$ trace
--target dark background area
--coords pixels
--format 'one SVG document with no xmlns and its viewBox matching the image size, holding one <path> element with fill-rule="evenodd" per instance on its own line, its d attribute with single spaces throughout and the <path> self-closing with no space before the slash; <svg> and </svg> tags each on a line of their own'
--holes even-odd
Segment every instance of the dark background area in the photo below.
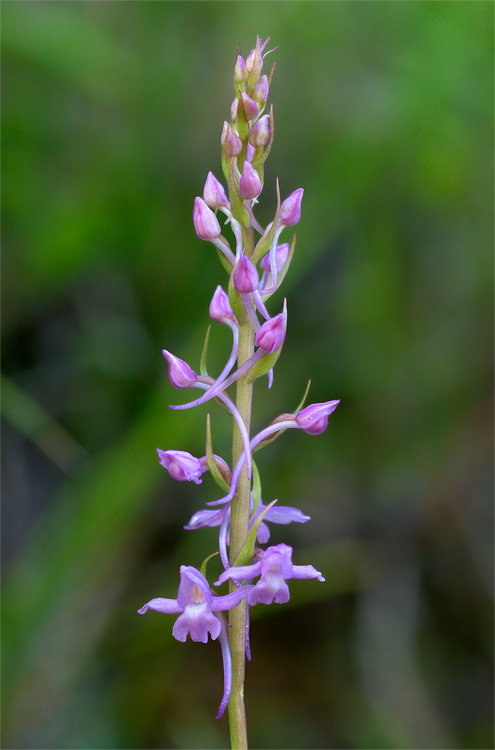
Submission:
<svg viewBox="0 0 495 750">
<path fill-rule="evenodd" d="M 135 611 L 153 596 L 176 597 L 179 564 L 199 565 L 216 547 L 216 530 L 182 531 L 191 514 L 218 493 L 209 476 L 201 486 L 174 482 L 156 462 L 156 446 L 203 455 L 206 407 L 173 414 L 166 406 L 182 396 L 170 387 L 161 349 L 165 347 L 197 368 L 213 290 L 226 279 L 212 246 L 196 238 L 191 219 L 194 196 L 201 194 L 208 169 L 220 177 L 220 132 L 231 108 L 233 64 L 239 41 L 246 56 L 259 34 L 280 47 L 266 60 L 277 64 L 271 92 L 277 128 L 257 217 L 265 224 L 274 216 L 276 176 L 283 194 L 305 187 L 296 254 L 286 281 L 269 308 L 276 313 L 288 297 L 289 329 L 271 393 L 264 379 L 255 386 L 255 430 L 296 407 L 311 377 L 310 402 L 342 399 L 321 437 L 290 431 L 258 455 L 265 500 L 299 507 L 313 518 L 308 524 L 272 528 L 272 543 L 291 543 L 296 564 L 314 564 L 327 581 L 294 581 L 289 604 L 254 607 L 246 691 L 251 748 L 489 749 L 493 747 L 492 594 L 493 471 L 493 3 L 479 2 L 4 2 L 2 7 L 3 107 L 3 748 L 227 748 L 228 721 L 214 719 L 223 688 L 219 644 L 178 643 L 170 636 L 174 618 Z M 229 331 L 215 326 L 209 369 L 219 371 L 230 349 Z M 211 407 L 216 452 L 228 457 L 230 422 Z"/>
</svg>

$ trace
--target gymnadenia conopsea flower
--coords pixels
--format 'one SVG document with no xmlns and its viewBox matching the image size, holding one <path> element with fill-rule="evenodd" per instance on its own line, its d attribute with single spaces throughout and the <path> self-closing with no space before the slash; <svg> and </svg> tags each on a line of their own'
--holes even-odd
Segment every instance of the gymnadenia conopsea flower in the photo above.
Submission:
<svg viewBox="0 0 495 750">
<path fill-rule="evenodd" d="M 283 282 L 294 255 L 295 237 L 284 236 L 300 221 L 304 189 L 298 188 L 282 199 L 277 179 L 276 184 L 277 201 L 273 220 L 263 227 L 254 216 L 264 186 L 264 165 L 273 143 L 274 129 L 273 106 L 266 112 L 274 65 L 269 74 L 263 73 L 267 42 L 257 37 L 255 46 L 244 60 L 239 49 L 234 68 L 234 96 L 229 121 L 224 122 L 221 137 L 221 162 L 224 184 L 210 170 L 201 196 L 195 197 L 192 216 L 198 238 L 213 245 L 228 278 L 213 291 L 209 311 L 212 326 L 223 325 L 231 328 L 231 350 L 220 373 L 210 376 L 206 367 L 208 334 L 200 358 L 198 372 L 174 353 L 164 349 L 170 383 L 176 390 L 197 389 L 201 393 L 169 408 L 178 410 L 189 409 L 215 399 L 233 418 L 232 464 L 213 452 L 210 423 L 207 419 L 205 456 L 197 457 L 178 447 L 157 448 L 159 461 L 174 480 L 202 484 L 202 475 L 209 471 L 220 490 L 220 496 L 206 503 L 207 507 L 195 512 L 185 527 L 189 531 L 218 527 L 218 552 L 223 571 L 211 585 L 206 576 L 209 557 L 198 567 L 182 564 L 177 598 L 153 598 L 138 610 L 143 615 L 148 609 L 177 616 L 172 632 L 175 639 L 205 642 L 219 640 L 223 659 L 224 689 L 217 718 L 221 717 L 228 705 L 232 748 L 248 748 L 244 699 L 245 656 L 250 657 L 249 637 L 249 608 L 259 603 L 267 605 L 287 602 L 290 597 L 289 581 L 293 578 L 326 580 L 312 565 L 293 562 L 293 548 L 283 543 L 264 548 L 270 537 L 269 524 L 307 523 L 310 517 L 298 508 L 277 504 L 278 498 L 264 504 L 260 477 L 253 455 L 287 429 L 298 429 L 315 436 L 324 431 L 339 399 L 297 408 L 294 413 L 284 413 L 251 436 L 253 382 L 265 375 L 271 388 L 274 368 L 285 342 L 288 322 L 287 301 L 280 310 L 270 311 L 266 303 Z M 228 582 L 230 592 L 220 595 L 217 587 Z M 229 389 L 235 384 L 235 397 Z"/>
</svg>

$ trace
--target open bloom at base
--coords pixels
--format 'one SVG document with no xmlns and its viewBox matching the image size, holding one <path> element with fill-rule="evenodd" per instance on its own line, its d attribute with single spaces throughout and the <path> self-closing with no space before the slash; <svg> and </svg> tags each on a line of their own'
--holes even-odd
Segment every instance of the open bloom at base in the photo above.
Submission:
<svg viewBox="0 0 495 750">
<path fill-rule="evenodd" d="M 248 580 L 261 575 L 259 580 L 249 592 L 247 596 L 248 605 L 254 605 L 259 602 L 269 604 L 274 601 L 278 603 L 286 603 L 291 596 L 285 579 L 297 578 L 299 579 L 316 578 L 321 581 L 325 580 L 321 573 L 311 565 L 300 566 L 292 564 L 292 547 L 282 543 L 266 549 L 259 560 L 252 565 L 244 566 L 230 567 L 222 573 L 215 585 L 219 585 L 229 579 L 239 581 Z"/>
<path fill-rule="evenodd" d="M 193 481 L 197 484 L 202 483 L 201 475 L 207 470 L 202 461 L 186 451 L 173 450 L 163 451 L 157 448 L 160 464 L 165 467 L 173 478 L 179 481 Z"/>
<path fill-rule="evenodd" d="M 223 662 L 224 682 L 224 691 L 217 716 L 218 720 L 223 714 L 230 698 L 232 683 L 232 662 L 229 644 L 227 621 L 222 613 L 237 606 L 250 590 L 252 586 L 244 586 L 224 596 L 214 596 L 210 590 L 207 580 L 201 572 L 192 566 L 180 566 L 180 582 L 177 599 L 153 598 L 137 611 L 143 615 L 149 609 L 166 614 L 179 614 L 172 631 L 174 637 L 183 643 L 189 633 L 193 641 L 206 643 L 209 635 L 213 639 L 220 637 Z M 219 612 L 217 617 L 213 612 Z"/>
<path fill-rule="evenodd" d="M 192 566 L 180 566 L 180 582 L 177 599 L 155 598 L 146 603 L 138 612 L 143 615 L 149 608 L 164 614 L 180 614 L 173 627 L 173 636 L 180 641 L 185 641 L 189 633 L 192 640 L 206 643 L 210 634 L 213 640 L 220 636 L 221 626 L 219 619 L 212 612 L 229 610 L 235 607 L 246 595 L 250 587 L 244 587 L 224 596 L 214 596 L 210 591 L 208 582 L 201 572 Z"/>
</svg>

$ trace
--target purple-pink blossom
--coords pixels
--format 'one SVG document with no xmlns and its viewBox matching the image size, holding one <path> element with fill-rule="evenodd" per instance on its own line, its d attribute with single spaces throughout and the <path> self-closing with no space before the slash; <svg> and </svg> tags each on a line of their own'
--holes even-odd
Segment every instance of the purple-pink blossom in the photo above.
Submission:
<svg viewBox="0 0 495 750">
<path fill-rule="evenodd" d="M 285 319 L 283 313 L 281 313 L 262 324 L 255 338 L 255 345 L 260 347 L 265 350 L 271 355 L 281 347 L 285 339 L 286 327 Z"/>
<path fill-rule="evenodd" d="M 158 448 L 157 449 L 160 464 L 165 467 L 173 478 L 179 481 L 192 481 L 199 485 L 202 482 L 201 475 L 207 470 L 200 459 L 196 458 L 186 451 L 174 450 L 170 450 L 164 451 Z"/>
<path fill-rule="evenodd" d="M 329 415 L 336 409 L 341 400 L 333 400 L 326 402 L 313 404 L 303 409 L 295 416 L 295 420 L 298 426 L 309 434 L 314 435 L 320 434 L 327 428 Z"/>
<path fill-rule="evenodd" d="M 282 543 L 259 551 L 259 559 L 251 565 L 230 567 L 221 574 L 215 585 L 219 585 L 227 580 L 234 580 L 239 581 L 250 580 L 260 575 L 259 580 L 247 594 L 247 601 L 249 605 L 254 605 L 259 602 L 269 604 L 273 602 L 284 603 L 290 599 L 290 593 L 286 580 L 293 578 L 303 579 L 316 578 L 321 581 L 325 580 L 321 573 L 311 565 L 300 566 L 292 564 L 292 547 Z"/>
<path fill-rule="evenodd" d="M 288 196 L 281 205 L 279 213 L 279 222 L 285 226 L 293 226 L 299 222 L 301 215 L 301 204 L 304 191 L 304 188 L 299 188 Z"/>
<path fill-rule="evenodd" d="M 193 221 L 196 232 L 199 238 L 205 240 L 213 240 L 219 237 L 221 233 L 221 229 L 217 218 L 212 210 L 208 207 L 203 199 L 199 197 L 196 197 L 194 202 L 193 215 Z"/>
<path fill-rule="evenodd" d="M 168 363 L 168 374 L 169 380 L 174 388 L 181 389 L 193 386 L 197 381 L 197 374 L 191 369 L 187 363 L 164 349 L 163 348 L 162 352 Z"/>
</svg>

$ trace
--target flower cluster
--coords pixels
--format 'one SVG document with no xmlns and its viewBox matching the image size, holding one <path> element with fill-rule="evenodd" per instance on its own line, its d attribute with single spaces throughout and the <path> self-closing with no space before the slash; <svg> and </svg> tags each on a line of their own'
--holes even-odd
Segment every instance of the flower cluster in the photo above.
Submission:
<svg viewBox="0 0 495 750">
<path fill-rule="evenodd" d="M 256 545 L 268 543 L 270 535 L 268 524 L 305 523 L 310 518 L 297 508 L 262 502 L 260 477 L 252 454 L 287 429 L 299 429 L 311 435 L 318 435 L 326 429 L 329 416 L 339 404 L 338 399 L 316 404 L 279 416 L 251 438 L 246 417 L 227 391 L 240 377 L 249 382 L 267 374 L 269 388 L 273 381 L 273 369 L 284 343 L 287 326 L 287 305 L 273 317 L 267 310 L 266 301 L 281 286 L 294 254 L 295 240 L 278 244 L 283 230 L 297 224 L 300 218 L 303 189 L 297 189 L 282 201 L 277 181 L 277 205 L 273 221 L 263 228 L 253 214 L 264 183 L 264 164 L 272 145 L 274 133 L 273 107 L 264 115 L 273 73 L 262 74 L 266 43 L 258 37 L 254 48 L 245 59 L 238 53 L 234 71 L 235 98 L 232 104 L 230 121 L 224 123 L 221 139 L 222 170 L 228 187 L 228 195 L 220 181 L 209 171 L 202 196 L 194 198 L 193 223 L 198 237 L 213 244 L 229 277 L 227 292 L 219 285 L 211 298 L 209 314 L 212 321 L 228 326 L 232 332 L 232 350 L 218 377 L 210 377 L 206 368 L 207 336 L 198 375 L 186 362 L 164 349 L 170 384 L 176 389 L 194 388 L 203 392 L 196 399 L 169 408 L 187 409 L 215 399 L 230 411 L 243 444 L 233 467 L 213 452 L 208 420 L 205 456 L 198 458 L 183 450 L 158 450 L 159 461 L 175 480 L 201 483 L 203 473 L 209 471 L 223 493 L 222 497 L 207 503 L 207 508 L 197 511 L 184 528 L 191 530 L 207 527 L 219 527 L 219 554 L 224 569 L 214 586 L 230 581 L 230 593 L 220 596 L 205 578 L 206 561 L 200 570 L 190 566 L 181 566 L 177 599 L 153 598 L 138 611 L 143 615 L 149 608 L 162 613 L 179 615 L 173 629 L 174 637 L 184 642 L 188 633 L 194 641 L 220 640 L 224 666 L 224 693 L 218 715 L 222 715 L 229 700 L 232 681 L 232 667 L 227 624 L 223 613 L 236 607 L 245 599 L 248 608 L 260 602 L 266 604 L 288 602 L 290 595 L 287 580 L 294 578 L 315 578 L 324 582 L 322 574 L 310 565 L 295 565 L 292 561 L 292 548 L 282 543 L 262 549 Z M 249 520 L 242 548 L 232 555 L 230 532 L 234 501 L 239 499 L 238 485 L 244 471 L 251 487 L 247 499 Z M 240 335 L 247 329 L 251 330 L 251 351 L 247 357 L 240 357 Z M 233 231 L 233 244 L 225 237 L 219 219 L 220 213 L 226 217 L 222 225 Z"/>
</svg>

